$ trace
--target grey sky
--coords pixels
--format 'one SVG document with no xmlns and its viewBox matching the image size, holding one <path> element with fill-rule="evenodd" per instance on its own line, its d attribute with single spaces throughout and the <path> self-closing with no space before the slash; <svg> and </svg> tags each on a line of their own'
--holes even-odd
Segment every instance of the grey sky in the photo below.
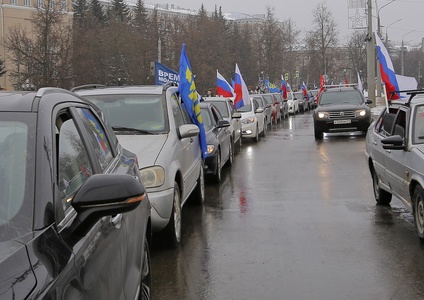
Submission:
<svg viewBox="0 0 424 300">
<path fill-rule="evenodd" d="M 267 6 L 274 8 L 275 16 L 281 21 L 290 18 L 296 22 L 297 27 L 304 32 L 312 29 L 312 13 L 317 4 L 324 1 L 300 0 L 267 0 L 263 1 L 259 0 L 241 0 L 237 1 L 219 0 L 156 0 L 145 0 L 145 3 L 173 4 L 180 7 L 189 9 L 198 10 L 203 2 L 207 11 L 212 12 L 215 6 L 221 6 L 223 12 L 239 12 L 249 14 L 261 13 L 264 14 Z M 392 0 L 377 0 L 377 6 L 379 10 L 381 29 L 384 38 L 387 30 L 388 38 L 394 42 L 400 44 L 403 37 L 405 44 L 419 44 L 424 36 L 424 0 L 396 0 L 391 4 Z M 341 41 L 347 40 L 345 38 L 353 33 L 353 29 L 349 29 L 349 16 L 353 16 L 357 10 L 348 9 L 348 0 L 325 0 L 327 5 L 331 11 L 338 26 Z M 376 0 L 372 0 L 373 8 L 373 30 L 377 30 L 377 21 Z M 358 2 L 360 0 L 352 0 Z"/>
</svg>

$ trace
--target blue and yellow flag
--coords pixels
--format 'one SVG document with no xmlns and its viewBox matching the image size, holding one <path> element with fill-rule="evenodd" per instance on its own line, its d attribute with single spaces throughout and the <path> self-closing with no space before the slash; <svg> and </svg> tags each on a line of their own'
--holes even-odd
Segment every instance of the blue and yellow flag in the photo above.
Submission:
<svg viewBox="0 0 424 300">
<path fill-rule="evenodd" d="M 269 82 L 270 81 L 265 79 L 264 82 L 265 83 L 267 88 L 270 93 L 277 93 L 279 92 L 279 88 L 274 84 Z"/>
<path fill-rule="evenodd" d="M 200 133 L 199 137 L 202 154 L 202 158 L 205 159 L 207 156 L 207 144 L 206 135 L 201 114 L 199 102 L 200 102 L 200 95 L 197 93 L 191 66 L 185 51 L 185 44 L 182 44 L 182 50 L 180 60 L 180 77 L 179 90 L 181 98 L 193 122 L 199 127 Z"/>
</svg>

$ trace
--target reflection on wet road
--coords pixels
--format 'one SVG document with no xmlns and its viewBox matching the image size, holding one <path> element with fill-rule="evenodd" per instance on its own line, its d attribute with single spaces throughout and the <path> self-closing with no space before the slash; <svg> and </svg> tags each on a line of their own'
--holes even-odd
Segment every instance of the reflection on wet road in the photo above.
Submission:
<svg viewBox="0 0 424 300">
<path fill-rule="evenodd" d="M 326 135 L 322 141 L 315 141 L 311 114 L 307 113 L 293 116 L 270 129 L 267 136 L 258 142 L 244 142 L 241 150 L 236 156 L 233 166 L 224 170 L 223 182 L 219 185 L 206 184 L 206 200 L 203 206 L 186 206 L 183 211 L 183 242 L 177 249 L 167 249 L 161 241 L 156 239 L 152 247 L 153 294 L 155 299 L 424 299 L 424 249 L 414 231 L 411 215 L 407 213 L 398 200 L 394 199 L 390 207 L 376 206 L 372 193 L 371 179 L 365 161 L 365 138 L 359 135 L 347 134 L 330 136 Z"/>
</svg>

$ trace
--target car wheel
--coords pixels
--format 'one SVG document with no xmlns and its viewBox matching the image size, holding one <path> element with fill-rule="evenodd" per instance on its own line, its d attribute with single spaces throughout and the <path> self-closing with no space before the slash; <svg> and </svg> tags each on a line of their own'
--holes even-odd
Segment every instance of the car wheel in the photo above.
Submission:
<svg viewBox="0 0 424 300">
<path fill-rule="evenodd" d="M 315 127 L 314 130 L 314 135 L 316 140 L 321 140 L 323 137 L 323 132 Z"/>
<path fill-rule="evenodd" d="M 386 205 L 390 204 L 392 196 L 392 194 L 380 188 L 378 183 L 379 183 L 378 177 L 375 171 L 373 169 L 372 171 L 373 188 L 374 196 L 375 198 L 377 203 L 381 205 Z"/>
<path fill-rule="evenodd" d="M 254 141 L 257 142 L 259 141 L 259 129 L 257 125 L 256 130 Z"/>
<path fill-rule="evenodd" d="M 227 168 L 228 167 L 231 167 L 233 165 L 234 157 L 234 149 L 233 142 L 231 139 L 229 147 L 229 157 L 226 163 Z"/>
<path fill-rule="evenodd" d="M 413 195 L 413 205 L 414 219 L 416 230 L 418 235 L 421 240 L 424 240 L 424 193 L 423 188 L 419 185 L 418 184 L 415 188 Z"/>
<path fill-rule="evenodd" d="M 144 251 L 142 261 L 141 280 L 141 284 L 140 291 L 138 299 L 141 300 L 150 300 L 151 298 L 151 280 L 152 282 L 151 273 L 151 266 L 150 255 L 149 244 L 146 236 L 144 243 Z"/>
<path fill-rule="evenodd" d="M 215 174 L 213 176 L 213 181 L 216 183 L 220 183 L 222 174 L 220 173 L 222 172 L 221 168 L 221 155 L 220 151 L 218 151 L 217 156 L 216 163 L 216 167 Z"/>
<path fill-rule="evenodd" d="M 199 176 L 196 183 L 196 186 L 193 192 L 190 197 L 191 197 L 191 203 L 200 205 L 204 203 L 205 197 L 205 184 L 204 173 L 204 169 L 203 162 L 200 168 L 199 175 Z"/>
<path fill-rule="evenodd" d="M 180 192 L 178 184 L 175 181 L 174 186 L 174 195 L 172 211 L 170 220 L 165 230 L 167 239 L 170 245 L 174 247 L 178 245 L 181 240 L 181 216 L 182 218 L 181 209 Z"/>
<path fill-rule="evenodd" d="M 263 129 L 260 135 L 261 137 L 265 137 L 267 134 L 267 128 L 264 123 Z"/>
</svg>

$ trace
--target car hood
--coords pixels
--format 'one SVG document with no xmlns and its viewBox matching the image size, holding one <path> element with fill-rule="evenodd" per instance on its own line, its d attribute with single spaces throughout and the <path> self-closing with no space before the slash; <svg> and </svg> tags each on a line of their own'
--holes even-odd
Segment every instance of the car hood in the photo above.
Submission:
<svg viewBox="0 0 424 300">
<path fill-rule="evenodd" d="M 154 165 L 168 137 L 168 134 L 159 134 L 155 135 L 116 135 L 122 147 L 136 154 L 138 159 L 139 167 L 142 168 Z"/>
<path fill-rule="evenodd" d="M 250 111 L 248 112 L 241 112 L 241 117 L 242 115 L 241 119 L 246 119 L 251 117 L 254 116 L 254 113 Z"/>
<path fill-rule="evenodd" d="M 30 263 L 25 245 L 18 242 L 9 240 L 9 241 L 0 242 L 0 267 L 2 270 L 0 273 L 0 295 L 5 299 L 25 299 L 35 286 L 36 282 L 34 274 Z"/>
<path fill-rule="evenodd" d="M 349 110 L 368 109 L 368 107 L 364 104 L 339 104 L 341 103 L 336 104 L 319 105 L 316 110 L 323 111 L 330 111 Z"/>
</svg>

